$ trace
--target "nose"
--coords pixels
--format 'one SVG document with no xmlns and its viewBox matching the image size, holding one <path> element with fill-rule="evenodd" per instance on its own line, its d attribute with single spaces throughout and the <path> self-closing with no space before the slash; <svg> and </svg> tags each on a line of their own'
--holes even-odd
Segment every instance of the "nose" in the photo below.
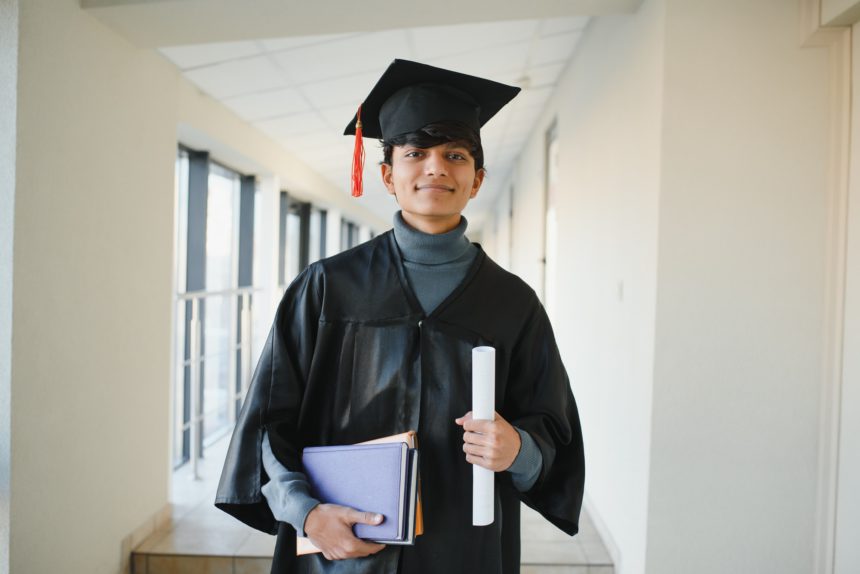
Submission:
<svg viewBox="0 0 860 574">
<path fill-rule="evenodd" d="M 442 146 L 436 146 L 438 147 L 428 149 L 424 163 L 425 175 L 442 176 L 447 175 L 447 171 L 445 159 L 445 151 L 438 148 Z"/>
</svg>

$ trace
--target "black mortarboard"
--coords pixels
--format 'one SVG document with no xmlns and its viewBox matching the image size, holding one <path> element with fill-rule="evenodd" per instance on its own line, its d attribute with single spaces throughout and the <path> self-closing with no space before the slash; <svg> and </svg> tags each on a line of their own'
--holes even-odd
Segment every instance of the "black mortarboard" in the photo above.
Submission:
<svg viewBox="0 0 860 574">
<path fill-rule="evenodd" d="M 429 124 L 444 121 L 453 121 L 461 123 L 479 132 L 480 128 L 505 105 L 518 94 L 520 88 L 473 76 L 406 60 L 396 59 L 389 66 L 361 105 L 355 116 L 345 129 L 344 135 L 356 135 L 356 143 L 353 161 L 353 196 L 361 196 L 361 178 L 364 154 L 362 137 L 387 139 L 419 130 Z"/>
</svg>

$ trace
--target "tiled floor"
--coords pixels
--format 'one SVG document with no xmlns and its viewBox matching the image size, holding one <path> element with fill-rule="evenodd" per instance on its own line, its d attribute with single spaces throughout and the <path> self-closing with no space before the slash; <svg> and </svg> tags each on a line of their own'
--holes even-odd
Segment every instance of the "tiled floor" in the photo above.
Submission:
<svg viewBox="0 0 860 574">
<path fill-rule="evenodd" d="M 201 461 L 199 469 L 201 480 L 192 481 L 189 464 L 175 473 L 173 483 L 173 523 L 171 528 L 155 533 L 134 551 L 132 562 L 133 574 L 269 574 L 276 538 L 251 529 L 214 507 L 212 503 L 227 444 L 226 438 L 206 450 L 206 459 Z M 522 574 L 615 574 L 611 560 L 589 517 L 583 513 L 578 536 L 571 538 L 555 528 L 535 512 L 524 506 L 522 518 Z"/>
</svg>

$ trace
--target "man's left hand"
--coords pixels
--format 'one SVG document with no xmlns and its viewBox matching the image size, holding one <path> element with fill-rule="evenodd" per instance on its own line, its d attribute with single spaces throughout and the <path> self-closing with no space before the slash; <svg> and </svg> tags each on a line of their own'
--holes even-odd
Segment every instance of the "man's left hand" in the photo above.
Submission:
<svg viewBox="0 0 860 574">
<path fill-rule="evenodd" d="M 463 416 L 455 419 L 456 423 L 464 428 L 464 442 L 463 449 L 466 454 L 467 462 L 498 472 L 506 470 L 511 466 L 519 452 L 521 445 L 520 435 L 513 426 L 506 421 L 496 412 L 494 421 L 482 420 L 473 420 L 471 410 Z"/>
</svg>

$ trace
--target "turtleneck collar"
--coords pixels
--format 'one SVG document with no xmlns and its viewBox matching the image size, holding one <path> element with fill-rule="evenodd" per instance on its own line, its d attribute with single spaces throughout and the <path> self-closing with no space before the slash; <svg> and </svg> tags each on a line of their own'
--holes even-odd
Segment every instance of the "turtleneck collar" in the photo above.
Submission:
<svg viewBox="0 0 860 574">
<path fill-rule="evenodd" d="M 463 215 L 457 227 L 445 233 L 439 234 L 430 234 L 422 232 L 410 226 L 403 219 L 399 210 L 394 217 L 394 225 L 393 229 L 395 238 L 404 260 L 421 264 L 441 264 L 451 262 L 463 256 L 472 245 L 464 235 L 467 225 L 467 220 Z"/>
</svg>

